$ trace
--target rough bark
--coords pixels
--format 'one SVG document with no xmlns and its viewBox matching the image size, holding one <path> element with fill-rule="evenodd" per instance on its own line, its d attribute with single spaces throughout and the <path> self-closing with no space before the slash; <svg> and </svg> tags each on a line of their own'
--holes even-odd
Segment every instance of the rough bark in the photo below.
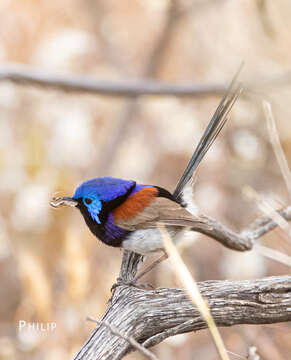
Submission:
<svg viewBox="0 0 291 360">
<path fill-rule="evenodd" d="M 182 289 L 175 289 L 161 288 L 153 290 L 146 290 L 130 286 L 122 285 L 117 287 L 113 295 L 111 303 L 101 320 L 110 323 L 126 336 L 130 336 L 146 347 L 150 347 L 159 343 L 168 337 L 182 333 L 204 329 L 206 325 L 200 314 Z M 280 276 L 255 280 L 239 281 L 207 281 L 199 283 L 199 289 L 208 303 L 217 326 L 230 326 L 240 324 L 264 324 L 291 321 L 291 276 Z M 133 349 L 129 343 L 124 339 L 111 333 L 109 329 L 99 323 L 94 331 L 75 357 L 74 360 L 122 359 L 124 355 Z M 120 276 L 123 280 L 132 280 L 136 274 L 138 266 L 142 258 L 136 254 L 125 252 L 121 269 Z"/>
</svg>

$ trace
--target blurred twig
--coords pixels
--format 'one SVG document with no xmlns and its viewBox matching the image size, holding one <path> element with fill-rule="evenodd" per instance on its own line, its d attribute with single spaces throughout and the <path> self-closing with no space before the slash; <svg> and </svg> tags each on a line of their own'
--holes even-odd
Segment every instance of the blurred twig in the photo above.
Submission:
<svg viewBox="0 0 291 360">
<path fill-rule="evenodd" d="M 270 205 L 268 201 L 262 198 L 254 189 L 249 186 L 246 186 L 242 189 L 245 196 L 256 201 L 258 207 L 271 219 L 273 223 L 277 224 L 287 235 L 290 242 L 290 232 L 291 234 L 290 226 L 287 219 L 283 215 L 282 217 L 282 212 L 276 210 Z M 273 260 L 279 262 L 288 266 L 291 266 L 291 258 L 287 255 L 276 250 L 269 248 L 265 246 L 256 244 L 255 248 L 260 254 Z M 257 221 L 259 227 L 261 226 Z"/>
<path fill-rule="evenodd" d="M 258 11 L 259 16 L 259 20 L 261 20 L 261 23 L 264 30 L 266 34 L 270 37 L 274 37 L 275 33 L 270 14 L 268 10 L 267 1 L 265 0 L 257 0 L 256 3 Z"/>
<path fill-rule="evenodd" d="M 100 96 L 129 97 L 135 97 L 143 95 L 173 96 L 188 97 L 198 97 L 214 95 L 218 96 L 225 92 L 226 87 L 218 84 L 201 85 L 189 84 L 168 84 L 155 81 L 144 80 L 130 81 L 117 81 L 93 80 L 92 76 L 86 75 L 79 76 L 75 75 L 62 75 L 38 70 L 32 67 L 20 64 L 14 64 L 10 63 L 6 64 L 0 64 L 0 82 L 9 81 L 19 84 L 34 86 L 38 86 L 44 88 L 52 88 L 63 91 L 98 94 Z"/>
<path fill-rule="evenodd" d="M 118 120 L 118 125 L 114 127 L 113 132 L 110 137 L 103 152 L 104 156 L 100 159 L 99 170 L 104 174 L 110 171 L 114 161 L 117 152 L 130 127 L 138 108 L 137 95 L 126 104 L 123 112 Z M 155 77 L 162 61 L 165 50 L 169 43 L 173 33 L 174 25 L 177 22 L 178 0 L 172 0 L 170 3 L 165 24 L 161 34 L 143 71 L 143 77 Z"/>
<path fill-rule="evenodd" d="M 182 18 L 187 17 L 185 16 L 190 16 L 194 13 L 198 13 L 200 16 L 201 10 L 207 9 L 211 6 L 215 6 L 215 5 L 227 2 L 227 0 L 199 0 L 193 1 L 193 0 L 188 2 L 188 4 L 180 6 L 177 12 L 177 18 L 181 17 Z"/>
<path fill-rule="evenodd" d="M 77 75 L 71 74 L 65 75 L 37 69 L 33 67 L 22 64 L 10 63 L 0 63 L 0 82 L 8 81 L 27 86 L 37 86 L 46 89 L 55 89 L 71 93 L 86 93 L 104 96 L 136 98 L 140 96 L 166 96 L 189 97 L 198 97 L 221 96 L 227 89 L 225 85 L 221 84 L 195 84 L 191 83 L 173 84 L 146 79 L 154 77 L 150 72 L 143 75 L 143 78 L 132 81 L 127 80 L 113 81 L 91 79 L 94 76 L 86 75 Z M 260 78 L 251 83 L 244 84 L 244 96 L 248 97 L 250 93 L 259 94 L 263 90 L 265 94 L 275 88 L 291 84 L 291 71 L 271 77 Z M 157 64 L 156 56 L 154 63 Z M 151 67 L 153 70 L 153 63 L 151 63 Z"/>
<path fill-rule="evenodd" d="M 290 240 L 291 231 L 291 227 L 288 221 L 288 217 L 287 220 L 283 214 L 278 211 L 275 210 L 269 203 L 266 199 L 265 199 L 252 188 L 249 186 L 245 186 L 243 189 L 243 194 L 249 198 L 250 199 L 255 200 L 257 205 L 262 212 L 264 213 L 285 232 L 289 237 L 289 242 Z"/>
</svg>

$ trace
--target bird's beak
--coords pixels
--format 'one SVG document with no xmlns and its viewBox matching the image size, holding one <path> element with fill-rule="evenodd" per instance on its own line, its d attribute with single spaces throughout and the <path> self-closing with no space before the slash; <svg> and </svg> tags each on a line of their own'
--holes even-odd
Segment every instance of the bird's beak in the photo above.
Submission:
<svg viewBox="0 0 291 360">
<path fill-rule="evenodd" d="M 57 208 L 61 206 L 69 206 L 74 207 L 78 205 L 78 201 L 71 197 L 70 197 L 64 196 L 66 197 L 54 198 L 50 201 L 50 205 L 55 208 Z"/>
</svg>

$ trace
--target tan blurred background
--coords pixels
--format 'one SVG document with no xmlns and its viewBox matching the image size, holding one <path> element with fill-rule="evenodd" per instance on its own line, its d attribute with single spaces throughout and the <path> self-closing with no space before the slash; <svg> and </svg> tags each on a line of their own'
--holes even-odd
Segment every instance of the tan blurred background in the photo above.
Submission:
<svg viewBox="0 0 291 360">
<path fill-rule="evenodd" d="M 182 99 L 175 97 L 141 97 L 136 100 L 61 92 L 17 85 L 9 82 L 0 82 L 0 318 L 0 359 L 36 359 L 52 360 L 70 359 L 95 327 L 84 319 L 88 316 L 99 318 L 105 310 L 111 287 L 117 277 L 122 255 L 120 250 L 104 246 L 91 235 L 79 213 L 71 209 L 52 210 L 48 200 L 57 192 L 70 195 L 78 184 L 91 177 L 109 175 L 137 180 L 142 183 L 156 184 L 172 190 L 219 101 L 217 96 Z M 144 77 L 173 83 L 227 85 L 242 60 L 246 62 L 240 79 L 255 90 L 235 104 L 231 119 L 200 167 L 195 186 L 195 198 L 202 212 L 222 221 L 235 230 L 241 230 L 261 214 L 254 202 L 245 199 L 242 194 L 243 186 L 250 185 L 277 206 L 290 204 L 290 199 L 271 147 L 260 101 L 262 96 L 271 101 L 283 147 L 288 160 L 291 153 L 291 78 L 291 2 L 287 0 L 206 0 L 202 1 L 110 0 L 0 0 L 0 68 L 7 62 L 23 63 L 46 72 L 64 74 L 86 74 L 95 79 L 127 82 Z M 220 279 L 251 279 L 271 275 L 290 274 L 289 267 L 262 257 L 255 252 L 246 254 L 231 252 L 200 234 L 189 238 L 182 255 L 197 280 Z M 245 358 L 249 346 L 255 344 L 264 360 L 291 359 L 290 324 L 261 326 L 239 326 L 221 330 L 227 349 Z M 218 359 L 207 331 L 173 337 L 153 349 L 160 359 Z M 167 262 L 157 268 L 147 279 L 156 286 L 177 286 Z M 266 245 L 291 256 L 291 246 L 281 233 L 274 231 L 261 241 Z M 18 321 L 56 323 L 55 331 L 18 331 Z M 142 355 L 134 352 L 127 359 L 144 359 Z M 240 357 L 230 354 L 232 360 Z"/>
</svg>

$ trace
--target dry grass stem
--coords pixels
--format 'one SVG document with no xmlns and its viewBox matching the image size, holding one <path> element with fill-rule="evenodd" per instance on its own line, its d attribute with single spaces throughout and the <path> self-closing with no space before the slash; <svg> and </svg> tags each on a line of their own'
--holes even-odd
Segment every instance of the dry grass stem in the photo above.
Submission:
<svg viewBox="0 0 291 360">
<path fill-rule="evenodd" d="M 239 359 L 243 359 L 246 360 L 246 357 L 239 354 L 235 353 L 231 351 L 228 351 L 227 349 L 227 353 L 228 353 L 239 358 Z"/>
<path fill-rule="evenodd" d="M 279 225 L 279 227 L 287 234 L 289 242 L 290 240 L 291 229 L 289 224 L 270 204 L 257 193 L 254 189 L 249 186 L 244 186 L 243 191 L 244 195 L 248 198 L 256 201 L 259 208 L 262 211 L 275 222 Z M 262 245 L 256 244 L 255 243 L 254 247 L 260 254 L 275 261 L 279 262 L 288 266 L 291 266 L 291 257 L 277 250 L 272 249 Z"/>
<path fill-rule="evenodd" d="M 276 223 L 277 223 L 280 228 L 287 233 L 289 237 L 290 242 L 291 228 L 288 222 L 272 207 L 267 200 L 262 198 L 254 189 L 249 186 L 244 186 L 243 190 L 243 193 L 248 199 L 255 200 L 259 209 L 269 217 Z"/>
<path fill-rule="evenodd" d="M 255 244 L 254 247 L 255 251 L 256 251 L 262 255 L 275 261 L 280 262 L 280 263 L 291 267 L 291 257 L 281 252 L 265 246 L 257 244 Z"/>
<path fill-rule="evenodd" d="M 280 142 L 280 140 L 277 128 L 273 114 L 271 104 L 264 100 L 263 103 L 263 107 L 265 115 L 267 122 L 267 126 L 271 143 L 276 157 L 282 174 L 288 190 L 290 197 L 291 195 L 291 175 L 288 163 Z"/>
<path fill-rule="evenodd" d="M 229 360 L 229 358 L 222 339 L 213 319 L 207 304 L 203 298 L 193 277 L 186 266 L 173 243 L 168 233 L 161 224 L 160 229 L 162 233 L 165 248 L 169 256 L 173 266 L 175 273 L 181 282 L 184 286 L 191 300 L 195 304 L 202 315 L 208 326 L 214 341 L 216 347 L 221 359 L 224 360 Z"/>
</svg>

